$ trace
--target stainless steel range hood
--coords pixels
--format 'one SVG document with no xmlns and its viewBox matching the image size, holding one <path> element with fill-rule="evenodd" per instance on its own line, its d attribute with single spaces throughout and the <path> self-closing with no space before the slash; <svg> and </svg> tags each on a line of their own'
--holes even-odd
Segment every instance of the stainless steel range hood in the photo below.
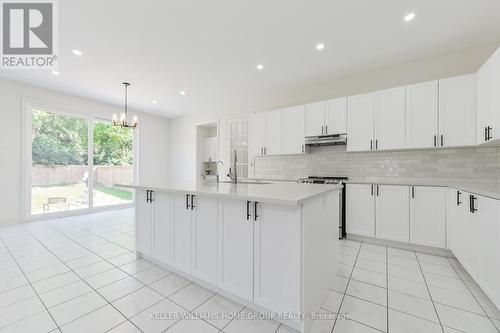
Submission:
<svg viewBox="0 0 500 333">
<path fill-rule="evenodd" d="M 306 137 L 305 145 L 309 146 L 324 146 L 341 145 L 345 145 L 347 142 L 347 134 L 334 134 L 332 135 L 310 136 Z"/>
</svg>

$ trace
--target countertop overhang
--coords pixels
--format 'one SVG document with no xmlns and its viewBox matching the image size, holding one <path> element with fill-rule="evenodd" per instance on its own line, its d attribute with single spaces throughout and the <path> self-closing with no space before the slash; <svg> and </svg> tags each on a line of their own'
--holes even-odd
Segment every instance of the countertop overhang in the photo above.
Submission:
<svg viewBox="0 0 500 333">
<path fill-rule="evenodd" d="M 116 184 L 117 187 L 178 193 L 242 200 L 255 201 L 265 203 L 288 205 L 299 205 L 317 196 L 325 194 L 330 191 L 342 189 L 340 185 L 299 184 L 295 183 L 281 183 L 253 184 L 238 183 L 238 184 L 223 183 L 203 184 L 168 184 L 164 186 L 141 184 L 136 185 Z"/>
</svg>

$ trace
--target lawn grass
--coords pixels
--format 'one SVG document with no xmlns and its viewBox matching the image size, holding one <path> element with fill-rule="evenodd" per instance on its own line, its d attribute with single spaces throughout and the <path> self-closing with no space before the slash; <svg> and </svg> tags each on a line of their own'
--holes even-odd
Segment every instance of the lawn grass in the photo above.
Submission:
<svg viewBox="0 0 500 333">
<path fill-rule="evenodd" d="M 95 185 L 95 190 L 121 199 L 124 200 L 131 201 L 132 199 L 132 193 L 127 191 L 122 190 L 112 187 L 106 187 L 100 184 Z"/>
</svg>

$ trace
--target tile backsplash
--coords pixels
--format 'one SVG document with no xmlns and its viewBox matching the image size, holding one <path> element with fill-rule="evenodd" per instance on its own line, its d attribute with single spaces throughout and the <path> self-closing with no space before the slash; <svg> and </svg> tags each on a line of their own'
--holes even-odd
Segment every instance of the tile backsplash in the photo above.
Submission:
<svg viewBox="0 0 500 333">
<path fill-rule="evenodd" d="M 297 179 L 311 175 L 324 176 L 346 176 L 354 180 L 372 181 L 379 180 L 404 180 L 425 181 L 432 180 L 462 182 L 500 182 L 500 147 L 495 147 L 477 148 L 479 147 L 435 150 L 376 152 L 364 152 L 346 153 L 346 146 L 329 146 L 325 147 L 312 147 L 306 155 L 284 155 L 260 157 L 255 157 L 255 176 L 261 178 Z"/>
</svg>

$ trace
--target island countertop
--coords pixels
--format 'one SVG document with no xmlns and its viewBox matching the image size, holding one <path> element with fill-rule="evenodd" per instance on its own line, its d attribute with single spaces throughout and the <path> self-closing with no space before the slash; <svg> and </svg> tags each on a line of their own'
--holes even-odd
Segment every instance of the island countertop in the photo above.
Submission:
<svg viewBox="0 0 500 333">
<path fill-rule="evenodd" d="M 169 184 L 164 186 L 140 184 L 134 185 L 116 184 L 115 186 L 126 188 L 188 194 L 201 195 L 224 198 L 254 201 L 265 203 L 281 204 L 286 205 L 299 205 L 308 200 L 331 191 L 340 189 L 339 185 L 298 184 L 294 183 L 275 183 L 255 184 L 237 183 L 239 184 L 223 183 L 203 183 L 201 184 Z"/>
</svg>

